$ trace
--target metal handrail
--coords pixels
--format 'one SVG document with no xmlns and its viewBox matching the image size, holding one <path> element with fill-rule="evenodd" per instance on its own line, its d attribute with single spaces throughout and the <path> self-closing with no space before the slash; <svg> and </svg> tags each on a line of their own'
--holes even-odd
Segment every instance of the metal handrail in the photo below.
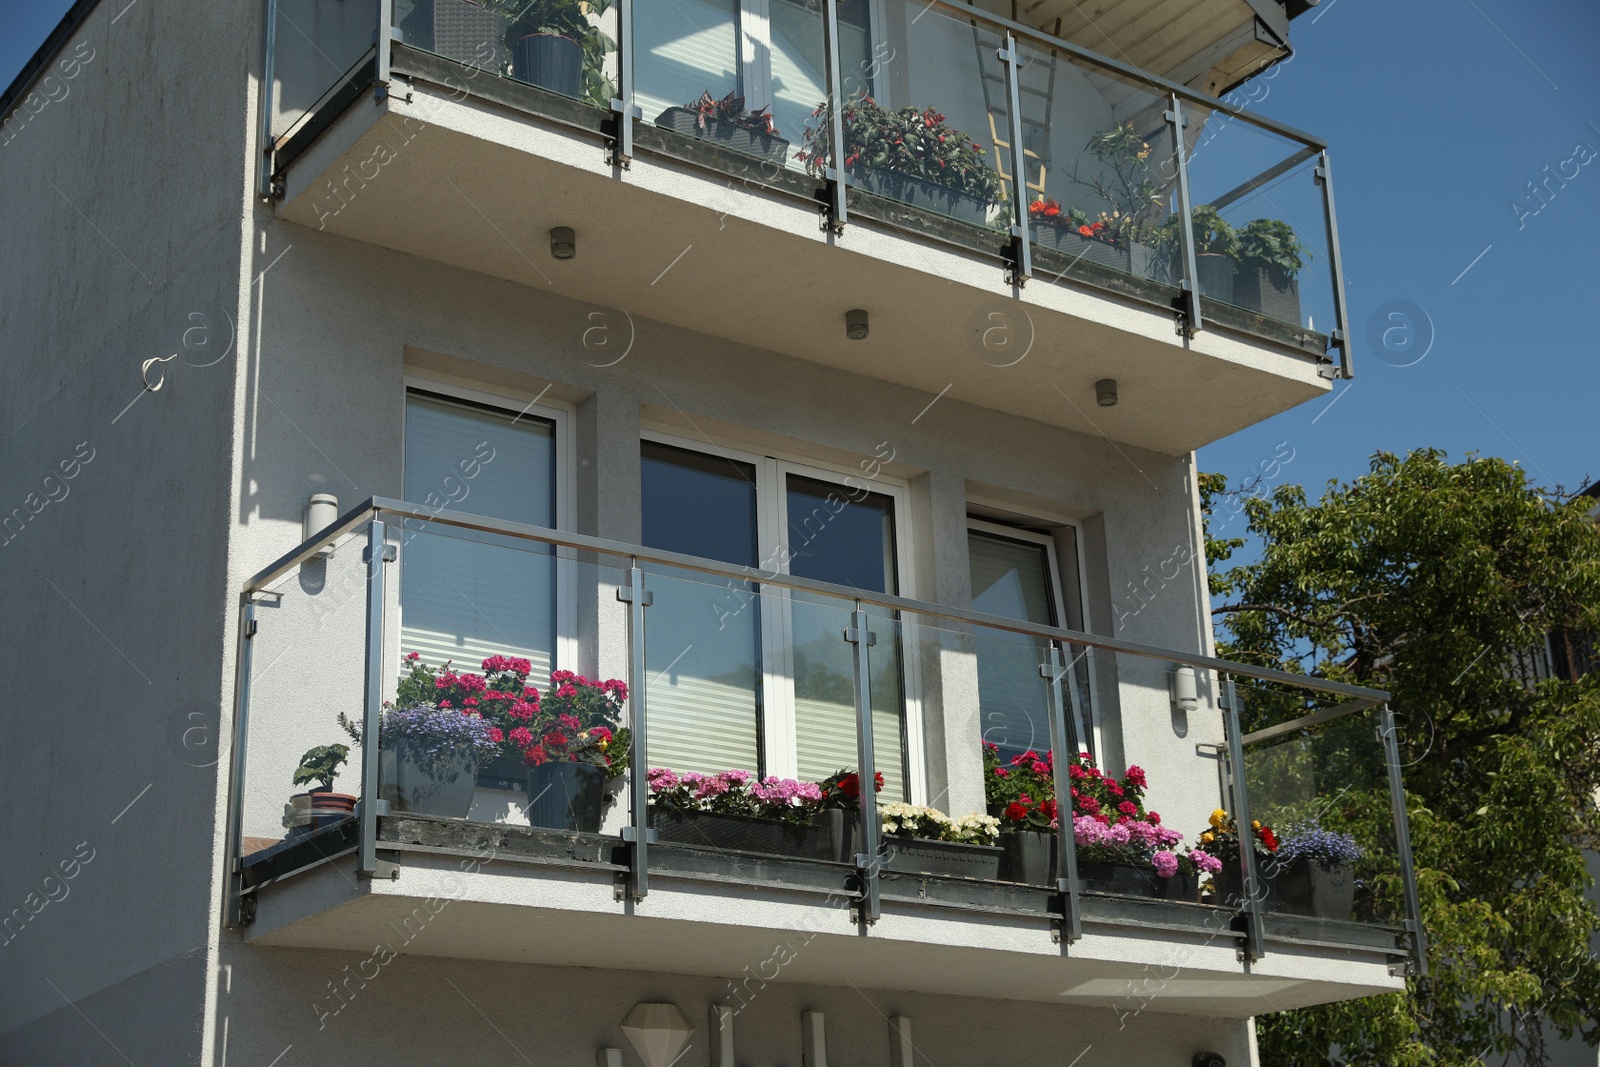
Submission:
<svg viewBox="0 0 1600 1067">
<path fill-rule="evenodd" d="M 618 557 L 772 587 L 861 602 L 870 606 L 1011 632 L 1044 640 L 1201 668 L 1345 697 L 1344 715 L 1385 703 L 1390 695 L 1382 690 L 1235 662 L 1198 653 L 1180 651 L 1064 628 L 1039 624 L 867 590 L 618 541 L 482 516 L 430 508 L 391 498 L 373 497 L 351 509 L 318 535 L 290 551 L 246 581 L 242 590 L 246 597 L 258 593 L 370 518 L 389 516 L 547 544 L 557 547 Z"/>
</svg>

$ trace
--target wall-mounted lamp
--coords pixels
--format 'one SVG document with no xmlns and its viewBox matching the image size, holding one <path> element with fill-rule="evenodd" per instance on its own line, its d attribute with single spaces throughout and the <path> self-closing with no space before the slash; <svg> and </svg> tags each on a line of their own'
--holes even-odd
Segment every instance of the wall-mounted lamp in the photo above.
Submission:
<svg viewBox="0 0 1600 1067">
<path fill-rule="evenodd" d="M 572 227 L 558 226 L 550 229 L 551 255 L 558 260 L 569 260 L 576 257 L 576 241 L 575 232 Z"/>
<path fill-rule="evenodd" d="M 333 524 L 338 518 L 338 498 L 332 494 L 318 493 L 310 496 L 304 513 L 303 524 L 303 541 L 309 541 Z M 330 543 L 317 551 L 316 558 L 328 558 L 334 554 L 334 548 Z"/>
<path fill-rule="evenodd" d="M 869 316 L 866 310 L 857 308 L 847 311 L 845 317 L 847 337 L 852 340 L 862 340 L 868 337 L 869 331 Z"/>
<path fill-rule="evenodd" d="M 1119 397 L 1117 380 L 1108 378 L 1099 380 L 1095 384 L 1096 399 L 1099 407 L 1111 407 L 1117 405 Z"/>
<path fill-rule="evenodd" d="M 693 1028 L 676 1005 L 669 1003 L 640 1003 L 633 1008 L 623 1022 L 621 1028 L 647 1067 L 667 1067 L 675 1061 L 693 1033 Z"/>
<path fill-rule="evenodd" d="M 1226 1067 L 1226 1061 L 1221 1055 L 1213 1052 L 1201 1052 L 1194 1055 L 1192 1063 L 1193 1067 Z"/>
<path fill-rule="evenodd" d="M 1199 704 L 1196 673 L 1193 667 L 1181 666 L 1171 672 L 1170 678 L 1171 698 L 1175 707 L 1185 713 L 1191 713 L 1196 710 Z"/>
</svg>

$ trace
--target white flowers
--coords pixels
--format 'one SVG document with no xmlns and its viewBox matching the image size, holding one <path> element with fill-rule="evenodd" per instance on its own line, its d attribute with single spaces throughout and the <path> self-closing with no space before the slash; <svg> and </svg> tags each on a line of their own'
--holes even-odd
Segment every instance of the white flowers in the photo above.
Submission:
<svg viewBox="0 0 1600 1067">
<path fill-rule="evenodd" d="M 880 805 L 883 832 L 888 835 L 928 838 L 954 842 L 990 845 L 997 841 L 1000 823 L 997 818 L 984 814 L 972 813 L 955 820 L 934 808 L 897 802 Z"/>
</svg>

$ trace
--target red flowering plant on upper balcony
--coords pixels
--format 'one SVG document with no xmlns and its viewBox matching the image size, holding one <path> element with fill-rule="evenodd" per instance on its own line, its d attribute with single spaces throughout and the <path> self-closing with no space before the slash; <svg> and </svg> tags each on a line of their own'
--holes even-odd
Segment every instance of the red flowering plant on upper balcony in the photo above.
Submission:
<svg viewBox="0 0 1600 1067">
<path fill-rule="evenodd" d="M 844 99 L 841 113 L 843 132 L 841 169 L 856 179 L 866 178 L 871 171 L 890 172 L 932 183 L 989 207 L 1005 199 L 1005 185 L 996 171 L 989 165 L 983 147 L 963 132 L 949 125 L 946 116 L 933 107 L 888 109 L 863 92 Z M 813 177 L 823 177 L 830 166 L 829 151 L 831 112 L 826 101 L 812 112 L 814 122 L 806 128 L 802 149 L 795 154 Z"/>
<path fill-rule="evenodd" d="M 997 745 L 984 741 L 983 750 L 986 803 L 990 814 L 1001 819 L 1003 828 L 1047 832 L 1054 827 L 1058 813 L 1053 777 L 1053 758 L 1050 752 L 1040 753 L 1030 750 L 1003 762 Z"/>
<path fill-rule="evenodd" d="M 399 685 L 396 704 L 402 707 L 426 704 L 481 717 L 491 725 L 487 737 L 507 755 L 517 754 L 529 766 L 553 762 L 584 762 L 603 768 L 608 778 L 620 777 L 628 765 L 629 733 L 620 723 L 628 686 L 619 680 L 594 681 L 569 671 L 552 671 L 550 687 L 544 694 L 526 682 L 533 667 L 528 659 L 495 655 L 481 661 L 482 674 L 455 671 L 449 661 L 437 669 L 421 660 L 420 654 L 411 651 L 405 658 L 406 672 Z"/>
</svg>

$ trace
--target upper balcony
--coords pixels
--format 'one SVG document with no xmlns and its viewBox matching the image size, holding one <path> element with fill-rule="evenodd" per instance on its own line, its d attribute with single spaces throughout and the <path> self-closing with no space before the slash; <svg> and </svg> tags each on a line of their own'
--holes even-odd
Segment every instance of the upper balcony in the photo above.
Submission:
<svg viewBox="0 0 1600 1067">
<path fill-rule="evenodd" d="M 720 337 L 1171 454 L 1186 452 L 1319 395 L 1351 365 L 1325 143 L 1164 76 L 1211 84 L 1271 53 L 1239 0 L 1211 0 L 1178 14 L 1162 3 L 1102 21 L 1118 51 L 1160 66 L 1142 71 L 1037 28 L 946 0 L 810 0 L 572 3 L 566 21 L 538 27 L 511 17 L 522 5 L 491 0 L 272 0 L 263 104 L 261 188 L 280 218 Z M 1118 410 L 1092 414 L 1099 379 L 1120 382 Z M 575 258 L 553 259 L 554 227 L 575 230 Z M 846 340 L 845 312 L 867 310 L 868 336 Z M 1072 18 L 1052 16 L 1038 24 L 1071 34 Z M 1147 33 L 1155 17 L 1170 21 L 1167 33 Z M 731 94 L 745 110 L 717 110 Z"/>
<path fill-rule="evenodd" d="M 959 994 L 1241 1017 L 1402 988 L 1401 973 L 1425 965 L 1392 718 L 1380 692 L 750 568 L 378 499 L 356 509 L 245 584 L 231 791 L 229 918 L 253 944 L 402 952 L 782 981 Z M 782 772 L 811 785 L 841 769 L 871 766 L 884 779 L 880 800 L 999 815 L 1004 832 L 962 845 L 905 830 L 897 809 L 823 798 L 791 780 L 764 807 L 692 796 L 661 773 Z M 526 620 L 497 602 L 493 637 L 422 563 L 449 558 L 489 572 L 480 590 L 525 608 Z M 350 749 L 352 793 L 291 794 L 322 746 L 349 742 L 340 718 L 377 743 Z M 463 692 L 506 727 L 523 720 L 531 732 L 474 757 L 458 744 L 465 719 L 442 704 Z M 1241 850 L 1216 839 L 1216 808 L 1278 831 Z M 1075 823 L 1019 822 L 1012 800 L 1037 811 L 1050 794 L 1074 797 Z M 1316 826 L 1343 835 L 1345 857 L 1287 860 Z M 413 672 L 416 650 L 478 680 L 438 684 Z M 1190 845 L 1229 861 L 1170 873 L 1156 849 L 1187 856 Z M 627 684 L 564 691 L 557 667 Z M 442 715 L 395 715 L 387 702 L 414 707 L 419 679 Z M 774 963 L 774 940 L 806 949 Z M 1004 795 L 1011 774 L 1032 783 Z M 1116 773 L 1116 791 L 1090 764 Z"/>
</svg>

